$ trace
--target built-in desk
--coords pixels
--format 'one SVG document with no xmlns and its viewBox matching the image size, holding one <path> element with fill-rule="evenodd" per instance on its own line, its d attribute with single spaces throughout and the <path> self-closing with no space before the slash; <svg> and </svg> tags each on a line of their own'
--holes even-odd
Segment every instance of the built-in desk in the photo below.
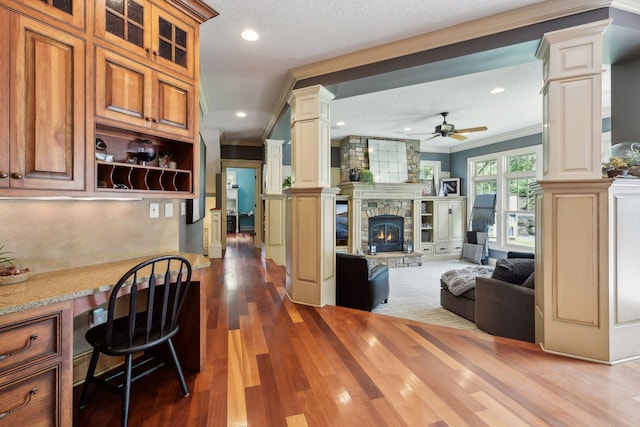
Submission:
<svg viewBox="0 0 640 427">
<path fill-rule="evenodd" d="M 10 355 L 0 359 L 0 412 L 13 408 L 17 402 L 40 401 L 39 407 L 43 405 L 50 407 L 59 425 L 70 425 L 72 397 L 73 317 L 107 302 L 112 288 L 131 267 L 154 256 L 150 256 L 31 275 L 28 281 L 18 284 L 0 286 L 0 355 Z M 172 253 L 185 257 L 193 267 L 192 281 L 194 288 L 188 294 L 183 308 L 179 332 L 174 340 L 182 365 L 189 370 L 204 371 L 206 364 L 206 290 L 208 283 L 210 260 L 202 255 L 185 253 Z M 129 291 L 124 287 L 121 294 L 126 295 Z M 34 388 L 40 389 L 35 393 L 31 393 Z M 53 416 L 44 414 L 49 419 Z"/>
</svg>

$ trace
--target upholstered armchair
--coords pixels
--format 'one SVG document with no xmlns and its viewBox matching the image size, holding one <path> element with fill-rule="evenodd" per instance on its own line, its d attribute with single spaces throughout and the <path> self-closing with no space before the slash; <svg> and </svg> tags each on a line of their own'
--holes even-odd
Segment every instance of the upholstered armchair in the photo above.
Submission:
<svg viewBox="0 0 640 427">
<path fill-rule="evenodd" d="M 389 294 L 389 278 L 388 267 L 384 265 L 377 265 L 373 267 L 369 267 L 366 256 L 342 253 L 336 253 L 336 305 L 346 307 L 363 310 L 370 311 L 382 302 L 387 302 Z"/>
</svg>

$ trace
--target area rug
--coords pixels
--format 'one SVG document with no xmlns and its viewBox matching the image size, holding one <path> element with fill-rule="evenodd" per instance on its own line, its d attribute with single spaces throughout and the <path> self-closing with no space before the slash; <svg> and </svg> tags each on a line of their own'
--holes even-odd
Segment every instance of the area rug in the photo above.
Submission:
<svg viewBox="0 0 640 427">
<path fill-rule="evenodd" d="M 449 261 L 445 262 L 433 262 L 423 263 L 422 267 L 398 268 L 389 269 L 390 294 L 388 303 L 378 305 L 373 312 L 406 319 L 415 320 L 427 323 L 483 333 L 474 323 L 443 308 L 440 304 L 440 276 L 446 271 L 475 265 L 476 264 L 459 261 Z"/>
</svg>

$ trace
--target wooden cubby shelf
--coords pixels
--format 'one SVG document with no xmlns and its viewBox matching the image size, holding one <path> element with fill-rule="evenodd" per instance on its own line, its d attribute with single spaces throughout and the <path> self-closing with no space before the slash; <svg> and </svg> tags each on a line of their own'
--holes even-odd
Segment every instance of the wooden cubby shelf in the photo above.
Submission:
<svg viewBox="0 0 640 427">
<path fill-rule="evenodd" d="M 154 192 L 169 192 L 190 193 L 192 190 L 191 185 L 192 181 L 191 176 L 192 172 L 188 170 L 163 168 L 152 166 L 145 166 L 133 164 L 114 162 L 96 161 L 97 179 L 96 187 L 98 191 L 105 191 L 114 190 L 121 191 L 132 190 Z"/>
</svg>

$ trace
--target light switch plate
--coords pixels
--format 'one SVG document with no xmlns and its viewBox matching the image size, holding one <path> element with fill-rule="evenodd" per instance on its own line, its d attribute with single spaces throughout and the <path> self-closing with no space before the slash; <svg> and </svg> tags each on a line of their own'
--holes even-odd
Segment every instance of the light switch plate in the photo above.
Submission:
<svg viewBox="0 0 640 427">
<path fill-rule="evenodd" d="M 159 203 L 150 203 L 150 210 L 149 217 L 152 218 L 159 218 Z"/>
<path fill-rule="evenodd" d="M 171 203 L 166 203 L 164 209 L 165 218 L 166 217 L 173 217 L 173 204 Z"/>
<path fill-rule="evenodd" d="M 186 202 L 181 202 L 180 205 L 181 212 L 181 216 L 185 216 L 186 214 Z"/>
</svg>

